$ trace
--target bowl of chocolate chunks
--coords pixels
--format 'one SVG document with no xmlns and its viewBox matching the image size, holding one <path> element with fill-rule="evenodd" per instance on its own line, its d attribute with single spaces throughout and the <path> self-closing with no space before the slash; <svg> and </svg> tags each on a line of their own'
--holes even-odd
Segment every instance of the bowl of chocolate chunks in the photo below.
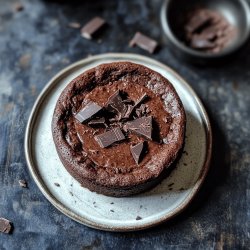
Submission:
<svg viewBox="0 0 250 250">
<path fill-rule="evenodd" d="M 174 51 L 178 54 L 188 59 L 196 59 L 202 61 L 211 60 L 222 58 L 232 54 L 244 45 L 249 37 L 250 31 L 250 10 L 249 3 L 244 0 L 195 0 L 191 1 L 181 0 L 165 0 L 161 12 L 161 18 L 162 26 L 170 45 L 175 48 Z"/>
</svg>

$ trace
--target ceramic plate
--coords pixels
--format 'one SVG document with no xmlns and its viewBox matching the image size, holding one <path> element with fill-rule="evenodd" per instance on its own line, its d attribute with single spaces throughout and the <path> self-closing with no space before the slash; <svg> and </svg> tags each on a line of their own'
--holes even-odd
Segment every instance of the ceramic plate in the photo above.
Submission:
<svg viewBox="0 0 250 250">
<path fill-rule="evenodd" d="M 33 108 L 28 122 L 25 139 L 25 153 L 30 173 L 41 191 L 52 204 L 64 214 L 81 223 L 94 228 L 112 231 L 128 231 L 144 229 L 156 225 L 173 217 L 182 211 L 191 201 L 199 189 L 208 171 L 211 154 L 211 129 L 207 115 L 198 97 L 187 83 L 175 72 L 165 65 L 147 57 L 133 54 L 104 54 L 91 57 L 77 62 L 63 70 L 50 81 L 39 96 Z M 123 198 L 114 198 L 94 193 L 80 186 L 78 182 L 72 178 L 63 166 L 57 154 L 52 137 L 51 126 L 52 116 L 56 102 L 60 94 L 67 84 L 74 78 L 86 70 L 102 63 L 112 62 L 114 61 L 129 61 L 142 64 L 160 73 L 172 83 L 177 91 L 184 105 L 187 117 L 186 138 L 184 152 L 176 167 L 164 181 L 150 191 L 134 196 Z M 55 183 L 61 185 L 56 187 Z"/>
</svg>

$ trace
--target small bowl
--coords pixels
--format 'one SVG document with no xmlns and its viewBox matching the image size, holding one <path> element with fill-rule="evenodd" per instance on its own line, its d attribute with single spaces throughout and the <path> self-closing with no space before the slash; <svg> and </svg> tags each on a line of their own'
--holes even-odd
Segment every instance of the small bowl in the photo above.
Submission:
<svg viewBox="0 0 250 250">
<path fill-rule="evenodd" d="M 184 0 L 165 0 L 162 7 L 161 12 L 161 20 L 164 31 L 171 45 L 175 46 L 175 52 L 186 59 L 190 59 L 197 62 L 206 62 L 213 61 L 224 58 L 232 54 L 238 50 L 247 40 L 250 34 L 250 8 L 248 4 L 245 0 L 194 0 L 190 1 Z M 189 47 L 179 38 L 178 31 L 178 17 L 184 16 L 187 12 L 191 10 L 198 6 L 199 6 L 213 10 L 215 10 L 225 17 L 228 21 L 230 23 L 235 26 L 238 32 L 236 37 L 232 43 L 219 52 L 215 53 L 209 53 L 196 50 Z"/>
</svg>

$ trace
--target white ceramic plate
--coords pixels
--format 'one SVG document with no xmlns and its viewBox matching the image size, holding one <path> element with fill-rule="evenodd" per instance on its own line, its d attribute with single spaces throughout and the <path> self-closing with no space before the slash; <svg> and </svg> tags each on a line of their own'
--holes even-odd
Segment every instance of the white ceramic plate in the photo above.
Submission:
<svg viewBox="0 0 250 250">
<path fill-rule="evenodd" d="M 131 54 L 104 54 L 85 59 L 77 62 L 63 70 L 50 81 L 39 96 L 33 108 L 28 122 L 25 139 L 25 153 L 30 173 L 41 191 L 50 202 L 64 214 L 81 223 L 94 228 L 113 231 L 128 231 L 144 229 L 158 224 L 171 218 L 181 212 L 191 201 L 199 189 L 206 175 L 210 164 L 212 138 L 210 124 L 206 113 L 199 99 L 191 88 L 180 76 L 167 66 L 147 57 Z M 129 61 L 142 64 L 160 73 L 171 81 L 176 89 L 184 105 L 187 117 L 186 138 L 184 152 L 176 167 L 172 172 L 170 176 L 152 190 L 138 195 L 124 198 L 113 198 L 94 193 L 82 187 L 64 168 L 57 154 L 52 137 L 51 126 L 52 116 L 56 102 L 61 92 L 70 81 L 82 72 L 99 64 L 115 61 Z M 60 184 L 59 188 L 54 183 Z"/>
</svg>

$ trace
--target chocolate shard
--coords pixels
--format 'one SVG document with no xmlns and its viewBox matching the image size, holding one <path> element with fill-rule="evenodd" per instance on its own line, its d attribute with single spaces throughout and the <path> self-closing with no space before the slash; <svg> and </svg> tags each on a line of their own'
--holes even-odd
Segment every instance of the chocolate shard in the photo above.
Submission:
<svg viewBox="0 0 250 250">
<path fill-rule="evenodd" d="M 124 117 L 127 111 L 127 106 L 123 101 L 119 90 L 117 90 L 113 95 L 109 97 L 108 101 L 105 106 L 106 106 L 107 110 L 108 110 L 117 114 L 118 114 L 118 118 L 117 119 L 119 120 Z"/>
<path fill-rule="evenodd" d="M 206 11 L 202 11 L 196 15 L 192 17 L 186 26 L 187 27 L 185 27 L 188 32 L 192 33 L 196 31 L 202 27 L 208 24 L 212 19 L 212 18 Z"/>
<path fill-rule="evenodd" d="M 215 43 L 205 39 L 197 37 L 196 39 L 195 37 L 191 40 L 191 44 L 190 44 L 192 48 L 197 49 L 211 49 L 215 47 L 216 45 Z"/>
<path fill-rule="evenodd" d="M 82 123 L 87 121 L 93 117 L 95 115 L 101 110 L 102 110 L 102 107 L 97 104 L 94 102 L 90 101 L 87 105 L 76 114 L 75 117 L 78 121 Z"/>
<path fill-rule="evenodd" d="M 88 39 L 92 39 L 94 34 L 102 28 L 106 23 L 107 22 L 103 19 L 99 17 L 95 17 L 86 24 L 81 30 L 81 34 L 84 38 Z"/>
<path fill-rule="evenodd" d="M 137 144 L 133 146 L 133 145 L 130 146 L 130 150 L 133 157 L 137 165 L 139 165 L 139 164 L 142 159 L 144 148 L 145 142 L 141 142 Z"/>
<path fill-rule="evenodd" d="M 106 121 L 104 117 L 100 117 L 102 118 L 94 119 L 90 120 L 88 123 L 88 125 L 93 126 L 103 126 L 107 127 Z"/>
<path fill-rule="evenodd" d="M 125 125 L 126 129 L 140 136 L 142 136 L 147 139 L 152 140 L 152 116 L 145 116 L 140 118 L 139 118 L 132 121 L 126 123 Z"/>
<path fill-rule="evenodd" d="M 100 147 L 105 148 L 111 145 L 116 142 L 118 142 L 125 139 L 125 137 L 123 133 L 119 127 L 117 127 L 104 133 L 99 135 L 97 135 L 94 137 L 96 141 L 97 141 L 100 146 Z"/>
<path fill-rule="evenodd" d="M 145 92 L 135 103 L 132 107 L 131 105 L 126 108 L 128 108 L 126 114 L 125 113 L 124 118 L 129 118 L 130 116 L 137 107 L 141 105 L 141 103 L 147 99 L 148 97 L 148 96 Z"/>
<path fill-rule="evenodd" d="M 12 228 L 11 223 L 10 221 L 4 218 L 0 218 L 0 232 L 8 234 L 10 233 Z"/>
<path fill-rule="evenodd" d="M 18 181 L 20 186 L 24 188 L 27 188 L 27 182 L 24 180 L 20 180 Z"/>
<path fill-rule="evenodd" d="M 136 102 L 134 106 L 134 108 L 138 107 L 140 104 L 148 98 L 148 96 L 145 92 Z"/>
<path fill-rule="evenodd" d="M 128 105 L 127 108 L 127 110 L 123 117 L 123 118 L 128 119 L 133 111 L 134 110 L 134 106 L 132 105 Z"/>
<path fill-rule="evenodd" d="M 158 45 L 158 43 L 154 40 L 146 36 L 139 32 L 136 32 L 136 33 L 132 39 L 129 44 L 129 46 L 134 47 L 136 45 L 141 48 L 147 51 L 152 54 L 156 49 Z"/>
</svg>

